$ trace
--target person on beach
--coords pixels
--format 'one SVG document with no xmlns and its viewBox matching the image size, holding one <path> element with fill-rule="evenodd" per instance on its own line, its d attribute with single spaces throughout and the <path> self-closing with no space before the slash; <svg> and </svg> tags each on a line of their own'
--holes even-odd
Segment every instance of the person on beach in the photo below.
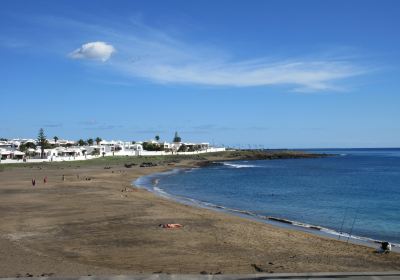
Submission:
<svg viewBox="0 0 400 280">
<path fill-rule="evenodd" d="M 47 176 L 45 176 L 43 180 L 44 184 L 48 183 L 47 182 Z"/>
<path fill-rule="evenodd" d="M 62 177 L 62 181 L 65 181 L 65 175 L 63 173 Z"/>
<path fill-rule="evenodd" d="M 382 242 L 381 244 L 381 248 L 380 249 L 382 253 L 389 253 L 391 250 L 391 245 L 390 243 L 385 241 L 386 242 Z"/>
<path fill-rule="evenodd" d="M 36 185 L 36 181 L 35 178 L 32 178 L 32 186 L 35 186 Z"/>
</svg>

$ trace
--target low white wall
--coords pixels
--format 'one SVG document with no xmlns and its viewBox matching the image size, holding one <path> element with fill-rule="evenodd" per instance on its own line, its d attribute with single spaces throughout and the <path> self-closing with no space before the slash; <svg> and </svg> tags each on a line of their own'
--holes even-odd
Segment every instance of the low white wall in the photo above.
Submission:
<svg viewBox="0 0 400 280">
<path fill-rule="evenodd" d="M 176 153 L 161 151 L 148 151 L 144 150 L 140 151 L 127 151 L 109 152 L 104 155 L 107 156 L 155 156 L 170 155 L 174 154 L 183 155 L 189 155 L 205 153 L 216 152 L 224 151 L 227 149 L 223 148 L 211 148 L 204 150 L 200 151 L 188 152 L 180 152 Z"/>
<path fill-rule="evenodd" d="M 179 152 L 176 154 L 183 155 L 188 155 L 199 154 L 206 153 L 217 152 L 221 152 L 227 150 L 224 148 L 210 148 L 202 151 L 188 152 Z"/>
<path fill-rule="evenodd" d="M 99 156 L 86 155 L 88 156 L 64 157 L 51 157 L 44 159 L 26 159 L 26 161 L 12 159 L 0 160 L 0 164 L 17 163 L 30 163 L 51 162 L 70 161 L 87 160 L 102 157 L 101 155 Z M 159 151 L 120 151 L 118 152 L 109 152 L 104 155 L 108 157 L 111 156 L 154 156 L 171 155 L 171 152 Z M 202 151 L 188 152 L 183 152 L 173 153 L 179 155 L 190 155 L 206 153 L 217 152 L 225 151 L 225 148 L 211 148 Z"/>
<path fill-rule="evenodd" d="M 18 160 L 16 159 L 12 159 L 0 160 L 0 164 L 13 163 L 33 163 L 48 162 L 52 162 L 71 161 L 86 160 L 93 159 L 98 157 L 100 156 L 93 156 L 89 155 L 87 156 L 80 156 L 72 157 L 74 156 L 68 157 L 51 157 L 43 159 L 38 159 L 36 158 L 32 159 L 30 158 L 25 161 L 21 160 L 23 159 Z"/>
</svg>

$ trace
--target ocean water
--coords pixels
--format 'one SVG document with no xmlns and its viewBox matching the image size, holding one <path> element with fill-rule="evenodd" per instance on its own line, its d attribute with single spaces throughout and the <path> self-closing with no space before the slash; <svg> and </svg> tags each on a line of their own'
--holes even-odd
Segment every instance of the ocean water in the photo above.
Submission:
<svg viewBox="0 0 400 280">
<path fill-rule="evenodd" d="M 324 158 L 244 161 L 225 162 L 219 165 L 160 174 L 136 182 L 137 185 L 144 186 L 164 195 L 187 199 L 200 204 L 235 210 L 244 211 L 258 217 L 276 217 L 311 225 L 319 226 L 337 233 L 342 233 L 400 244 L 400 149 L 334 149 L 330 150 L 312 150 L 312 152 L 323 152 L 338 155 Z"/>
</svg>

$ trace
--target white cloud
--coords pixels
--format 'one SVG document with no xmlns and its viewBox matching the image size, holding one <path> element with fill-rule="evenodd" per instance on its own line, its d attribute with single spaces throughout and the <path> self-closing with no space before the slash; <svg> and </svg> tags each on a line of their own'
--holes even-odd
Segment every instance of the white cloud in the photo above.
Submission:
<svg viewBox="0 0 400 280">
<path fill-rule="evenodd" d="M 89 35 L 102 36 L 118 48 L 119 56 L 114 58 L 112 66 L 116 70 L 125 75 L 136 78 L 141 78 L 160 83 L 191 84 L 213 86 L 246 87 L 284 85 L 295 91 L 310 92 L 343 89 L 341 82 L 346 79 L 369 72 L 365 68 L 358 65 L 348 56 L 336 57 L 332 55 L 326 56 L 314 55 L 314 58 L 307 55 L 294 58 L 286 58 L 281 53 L 279 58 L 270 59 L 266 57 L 238 58 L 224 50 L 202 44 L 200 47 L 198 42 L 188 42 L 174 38 L 162 31 L 150 27 L 140 22 L 133 22 L 130 27 L 107 28 L 80 23 L 80 30 L 85 29 Z M 70 55 L 75 58 L 91 58 L 106 61 L 116 49 L 112 46 L 102 42 L 94 42 L 85 44 Z"/>
<path fill-rule="evenodd" d="M 104 62 L 107 61 L 116 50 L 113 46 L 104 42 L 90 42 L 85 44 L 84 44 L 79 48 L 70 53 L 70 57 L 77 59 L 89 59 L 100 60 Z"/>
</svg>

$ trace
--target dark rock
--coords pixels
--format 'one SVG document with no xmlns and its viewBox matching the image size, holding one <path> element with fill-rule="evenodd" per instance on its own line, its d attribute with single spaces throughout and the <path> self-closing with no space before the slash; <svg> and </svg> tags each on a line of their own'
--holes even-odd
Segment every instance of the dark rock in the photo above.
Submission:
<svg viewBox="0 0 400 280">
<path fill-rule="evenodd" d="M 251 264 L 252 267 L 258 272 L 264 272 L 266 271 L 259 266 L 255 264 Z"/>
<path fill-rule="evenodd" d="M 130 167 L 135 166 L 138 164 L 134 163 L 126 163 L 123 165 L 127 168 L 132 168 Z"/>
<path fill-rule="evenodd" d="M 157 164 L 152 162 L 144 162 L 139 166 L 142 167 L 152 167 L 157 166 Z"/>
<path fill-rule="evenodd" d="M 39 276 L 43 277 L 47 277 L 52 276 L 55 274 L 53 273 L 43 273 Z"/>
</svg>

